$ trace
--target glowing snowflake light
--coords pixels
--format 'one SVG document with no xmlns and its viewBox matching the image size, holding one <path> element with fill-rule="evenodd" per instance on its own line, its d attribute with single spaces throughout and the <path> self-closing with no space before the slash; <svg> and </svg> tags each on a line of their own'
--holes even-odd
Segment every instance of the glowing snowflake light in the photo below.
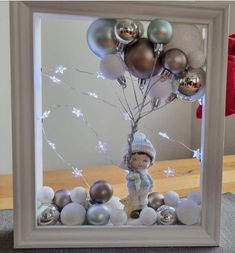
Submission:
<svg viewBox="0 0 235 253">
<path fill-rule="evenodd" d="M 62 81 L 55 76 L 49 76 L 50 80 L 54 83 L 56 84 L 60 84 L 61 82 Z"/>
<path fill-rule="evenodd" d="M 49 117 L 49 114 L 52 112 L 49 110 L 47 111 L 46 111 L 42 114 L 41 119 L 45 119 Z"/>
<path fill-rule="evenodd" d="M 105 79 L 105 77 L 104 77 L 102 72 L 98 71 L 97 74 L 97 78 L 100 79 Z"/>
<path fill-rule="evenodd" d="M 73 168 L 73 170 L 72 174 L 76 177 L 82 177 L 83 175 L 83 170 L 77 168 Z"/>
<path fill-rule="evenodd" d="M 106 153 L 107 151 L 107 143 L 102 143 L 104 142 L 99 141 L 97 146 L 96 147 L 99 153 Z"/>
<path fill-rule="evenodd" d="M 96 93 L 92 92 L 87 92 L 87 94 L 91 97 L 93 97 L 97 99 L 98 97 L 98 95 Z"/>
<path fill-rule="evenodd" d="M 72 110 L 73 115 L 74 113 L 79 119 L 79 117 L 83 117 L 84 115 L 81 111 L 80 109 L 74 107 Z"/>
<path fill-rule="evenodd" d="M 173 177 L 175 174 L 175 169 L 173 169 L 169 167 L 165 170 L 164 169 L 164 173 L 168 176 L 166 177 Z"/>
<path fill-rule="evenodd" d="M 58 73 L 63 74 L 66 69 L 67 71 L 67 68 L 62 65 L 58 65 L 60 66 L 56 66 L 55 69 L 55 73 Z"/>
<path fill-rule="evenodd" d="M 48 140 L 48 145 L 52 148 L 50 149 L 55 150 L 56 149 L 55 144 Z"/>
<path fill-rule="evenodd" d="M 199 160 L 201 160 L 201 153 L 200 149 L 196 149 L 198 150 L 193 150 L 193 158 L 195 158 Z"/>
<path fill-rule="evenodd" d="M 169 139 L 171 138 L 166 134 L 168 133 L 159 132 L 158 134 L 164 138 Z"/>
</svg>

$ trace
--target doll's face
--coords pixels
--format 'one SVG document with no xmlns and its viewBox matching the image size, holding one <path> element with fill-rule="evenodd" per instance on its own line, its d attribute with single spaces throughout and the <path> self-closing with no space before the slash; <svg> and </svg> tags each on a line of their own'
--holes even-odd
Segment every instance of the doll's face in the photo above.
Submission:
<svg viewBox="0 0 235 253">
<path fill-rule="evenodd" d="M 131 166 L 133 169 L 142 170 L 149 168 L 151 163 L 151 159 L 146 155 L 144 154 L 140 154 L 136 153 L 132 155 L 130 162 Z"/>
</svg>

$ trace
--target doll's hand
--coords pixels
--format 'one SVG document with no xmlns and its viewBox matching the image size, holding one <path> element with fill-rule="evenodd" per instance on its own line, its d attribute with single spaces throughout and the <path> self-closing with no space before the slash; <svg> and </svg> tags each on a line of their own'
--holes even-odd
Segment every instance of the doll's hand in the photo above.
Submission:
<svg viewBox="0 0 235 253">
<path fill-rule="evenodd" d="M 139 179 L 140 179 L 140 175 L 137 173 L 133 173 L 133 178 L 134 180 Z"/>
<path fill-rule="evenodd" d="M 140 178 L 139 174 L 138 173 L 134 173 L 132 172 L 127 175 L 127 179 L 131 180 L 135 180 Z"/>
</svg>

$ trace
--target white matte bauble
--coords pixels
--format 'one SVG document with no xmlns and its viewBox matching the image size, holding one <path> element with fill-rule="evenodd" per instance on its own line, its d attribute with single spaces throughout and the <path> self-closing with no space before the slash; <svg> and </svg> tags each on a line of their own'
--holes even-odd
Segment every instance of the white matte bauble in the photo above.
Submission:
<svg viewBox="0 0 235 253">
<path fill-rule="evenodd" d="M 80 225 L 84 224 L 86 215 L 86 211 L 84 207 L 81 205 L 77 203 L 69 203 L 62 209 L 61 214 L 61 222 L 65 225 L 73 226 L 74 225 Z"/>
<path fill-rule="evenodd" d="M 185 200 L 181 200 L 176 209 L 176 213 L 178 218 L 183 224 L 187 225 L 191 225 L 196 224 L 200 221 L 200 217 L 201 209 L 195 202 L 189 199 Z"/>
<path fill-rule="evenodd" d="M 202 198 L 201 193 L 202 192 L 192 191 L 194 192 L 190 192 L 187 197 L 189 199 L 193 201 L 199 205 L 201 205 Z"/>
<path fill-rule="evenodd" d="M 55 194 L 53 189 L 52 188 L 47 186 L 44 186 L 40 188 L 39 189 L 37 193 L 37 200 L 41 202 L 43 204 L 47 204 L 52 203 L 53 197 L 54 199 L 54 194 Z"/>
<path fill-rule="evenodd" d="M 173 191 L 170 191 L 166 193 L 164 197 L 164 199 L 165 205 L 173 207 L 176 207 L 178 204 L 180 199 L 178 193 L 177 193 Z"/>
<path fill-rule="evenodd" d="M 164 50 L 165 51 L 175 48 L 182 50 L 187 56 L 191 52 L 200 49 L 200 48 L 202 44 L 202 34 L 200 30 L 195 25 L 191 24 L 182 24 L 178 23 L 180 24 L 173 24 L 173 35 L 171 40 L 166 46 Z"/>
<path fill-rule="evenodd" d="M 100 61 L 100 71 L 106 79 L 115 80 L 122 76 L 123 76 L 124 73 L 126 68 L 125 64 L 120 56 L 111 54 L 106 56 Z"/>
<path fill-rule="evenodd" d="M 169 78 L 162 78 L 157 75 L 155 75 L 155 76 L 151 78 L 150 84 L 149 89 L 150 87 L 149 94 L 152 98 L 161 99 L 165 99 L 169 97 L 172 93 L 173 91 L 172 80 Z"/>
<path fill-rule="evenodd" d="M 142 224 L 147 225 L 152 225 L 156 222 L 157 218 L 157 214 L 156 212 L 153 208 L 149 207 L 145 207 L 140 213 L 140 214 L 139 218 Z"/>
<path fill-rule="evenodd" d="M 127 215 L 125 211 L 120 209 L 112 209 L 111 211 L 110 220 L 112 224 L 117 226 L 126 224 L 127 222 Z"/>
<path fill-rule="evenodd" d="M 77 187 L 75 188 L 71 191 L 70 196 L 72 201 L 80 204 L 84 204 L 86 201 L 87 197 L 87 193 L 85 189 L 86 188 L 81 187 Z"/>
<path fill-rule="evenodd" d="M 124 209 L 124 205 L 120 202 L 120 198 L 116 196 L 112 196 L 112 198 L 107 202 L 105 204 L 110 210 L 117 209 Z"/>
<path fill-rule="evenodd" d="M 204 65 L 206 58 L 204 54 L 201 50 L 198 49 L 193 51 L 188 54 L 188 65 L 192 68 L 198 69 L 202 67 Z"/>
</svg>

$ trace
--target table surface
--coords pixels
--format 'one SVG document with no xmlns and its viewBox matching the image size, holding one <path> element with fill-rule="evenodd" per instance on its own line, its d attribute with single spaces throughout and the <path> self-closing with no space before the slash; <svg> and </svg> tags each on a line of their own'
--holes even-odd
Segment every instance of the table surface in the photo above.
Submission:
<svg viewBox="0 0 235 253">
<path fill-rule="evenodd" d="M 182 196 L 186 195 L 191 191 L 199 189 L 200 177 L 200 165 L 198 159 L 181 159 L 179 160 L 157 161 L 149 170 L 149 174 L 153 177 L 154 183 L 153 191 L 157 191 L 163 193 L 163 194 L 168 191 L 176 191 Z M 101 166 L 99 167 L 83 169 L 83 174 L 89 185 L 98 180 L 107 180 L 113 187 L 114 195 L 121 198 L 127 196 L 128 193 L 125 178 L 127 174 L 125 170 L 123 170 L 116 166 Z M 88 188 L 82 177 L 73 177 L 71 169 L 57 169 L 59 170 L 48 171 L 44 171 L 44 185 L 50 186 L 55 190 L 64 189 L 62 188 L 72 189 L 75 187 L 80 186 Z M 223 183 L 222 192 L 235 192 L 235 155 L 230 155 L 228 156 L 224 156 L 223 177 Z M 0 175 L 0 209 L 4 209 L 13 208 L 12 174 Z M 175 175 L 167 177 L 166 173 L 164 171 L 169 167 L 175 169 Z"/>
</svg>

